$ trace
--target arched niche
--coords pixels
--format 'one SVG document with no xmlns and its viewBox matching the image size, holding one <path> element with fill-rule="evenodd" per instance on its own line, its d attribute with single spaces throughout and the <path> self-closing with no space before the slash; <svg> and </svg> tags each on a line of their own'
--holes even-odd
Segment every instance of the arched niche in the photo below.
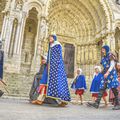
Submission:
<svg viewBox="0 0 120 120">
<path fill-rule="evenodd" d="M 31 69 L 32 61 L 34 56 L 35 46 L 36 39 L 37 29 L 38 23 L 38 19 L 37 17 L 38 13 L 36 9 L 37 8 L 32 8 L 29 12 L 28 18 L 26 19 L 26 23 L 24 33 L 24 37 L 22 47 L 22 51 L 21 60 L 22 58 L 21 63 L 21 68 L 22 72 L 29 73 Z"/>
</svg>

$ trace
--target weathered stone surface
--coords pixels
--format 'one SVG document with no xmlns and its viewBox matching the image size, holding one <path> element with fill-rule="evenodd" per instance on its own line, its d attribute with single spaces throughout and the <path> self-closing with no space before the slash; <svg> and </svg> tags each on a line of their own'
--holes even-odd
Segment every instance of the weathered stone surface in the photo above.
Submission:
<svg viewBox="0 0 120 120">
<path fill-rule="evenodd" d="M 113 106 L 109 105 L 108 108 L 104 108 L 103 104 L 99 109 L 90 108 L 88 107 L 84 104 L 83 106 L 79 105 L 75 105 L 69 104 L 66 108 L 54 107 L 49 106 L 45 105 L 42 106 L 29 104 L 29 102 L 25 100 L 21 100 L 7 99 L 0 99 L 0 119 L 3 120 L 39 120 L 45 119 L 43 120 L 107 120 L 105 119 L 114 120 L 119 120 L 120 118 L 120 111 L 115 111 L 111 110 Z"/>
</svg>

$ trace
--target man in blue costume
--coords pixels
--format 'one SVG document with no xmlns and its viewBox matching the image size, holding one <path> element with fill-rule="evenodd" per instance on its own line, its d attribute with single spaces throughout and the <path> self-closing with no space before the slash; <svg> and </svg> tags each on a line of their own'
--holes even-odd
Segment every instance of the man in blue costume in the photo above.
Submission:
<svg viewBox="0 0 120 120">
<path fill-rule="evenodd" d="M 96 99 L 95 103 L 92 103 L 88 102 L 88 105 L 93 107 L 98 108 L 102 97 L 106 89 L 109 88 L 107 89 L 111 88 L 114 94 L 115 98 L 115 104 L 113 110 L 119 110 L 120 108 L 118 97 L 118 92 L 117 88 L 119 84 L 118 79 L 117 73 L 115 67 L 115 61 L 116 61 L 115 57 L 111 52 L 110 54 L 110 50 L 109 46 L 105 45 L 106 46 L 103 46 L 101 51 L 102 55 L 101 64 L 103 67 L 103 72 L 102 72 L 104 76 L 104 77 L 101 81 L 100 89 L 97 100 Z"/>
<path fill-rule="evenodd" d="M 33 88 L 32 86 L 31 91 L 33 91 L 35 88 L 35 92 L 36 96 L 35 99 L 32 100 L 32 103 L 35 104 L 39 104 L 40 105 L 44 103 L 46 94 L 47 81 L 48 75 L 48 68 L 47 59 L 47 55 L 43 55 L 45 56 L 42 56 L 42 63 L 40 64 L 42 64 L 40 68 L 40 70 L 35 76 L 34 82 L 33 83 L 33 87 L 34 85 L 35 86 L 33 90 Z"/>
<path fill-rule="evenodd" d="M 3 81 L 3 67 L 4 57 L 4 53 L 2 49 L 2 41 L 0 41 L 0 84 L 5 84 Z M 0 92 L 0 98 L 4 93 L 1 89 Z"/>
<path fill-rule="evenodd" d="M 58 103 L 59 105 L 63 106 L 67 105 L 67 101 L 68 103 L 71 99 L 69 90 L 68 86 L 67 77 L 65 70 L 64 62 L 62 56 L 62 48 L 61 44 L 57 41 L 57 36 L 54 34 L 53 34 L 49 36 L 49 44 L 48 61 L 48 75 L 47 86 L 47 90 L 46 97 L 55 99 Z"/>
<path fill-rule="evenodd" d="M 31 101 L 36 100 L 39 95 L 37 90 L 40 84 L 40 80 L 42 77 L 43 72 L 45 67 L 47 66 L 46 61 L 47 63 L 47 55 L 43 54 L 45 55 L 41 55 L 41 66 L 39 72 L 35 74 L 33 83 L 29 94 L 30 100 Z"/>
</svg>

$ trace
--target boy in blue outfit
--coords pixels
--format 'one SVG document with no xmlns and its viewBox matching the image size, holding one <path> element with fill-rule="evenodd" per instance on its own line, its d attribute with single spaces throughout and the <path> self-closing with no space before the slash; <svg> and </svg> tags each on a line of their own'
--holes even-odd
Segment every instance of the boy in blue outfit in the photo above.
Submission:
<svg viewBox="0 0 120 120">
<path fill-rule="evenodd" d="M 87 89 L 86 84 L 85 76 L 83 75 L 82 74 L 82 70 L 81 69 L 77 69 L 77 75 L 75 79 L 72 84 L 71 88 L 75 90 L 76 98 L 76 102 L 77 104 L 80 97 L 81 104 L 82 106 L 83 102 L 83 95 L 86 89 Z"/>
</svg>

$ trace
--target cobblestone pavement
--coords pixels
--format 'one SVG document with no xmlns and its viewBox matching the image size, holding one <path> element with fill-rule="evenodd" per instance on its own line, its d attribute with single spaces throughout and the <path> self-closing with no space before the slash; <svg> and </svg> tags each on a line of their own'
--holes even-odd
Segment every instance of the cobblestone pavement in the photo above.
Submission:
<svg viewBox="0 0 120 120">
<path fill-rule="evenodd" d="M 112 106 L 109 105 L 108 108 L 104 108 L 102 105 L 99 109 L 90 108 L 85 105 L 85 104 L 81 106 L 82 105 L 76 105 L 70 104 L 66 107 L 64 108 L 48 106 L 49 105 L 38 106 L 40 105 L 34 105 L 30 104 L 28 100 L 12 99 L 6 99 L 0 98 L 0 120 L 120 120 L 120 110 L 116 111 L 114 111 L 112 110 Z"/>
</svg>

